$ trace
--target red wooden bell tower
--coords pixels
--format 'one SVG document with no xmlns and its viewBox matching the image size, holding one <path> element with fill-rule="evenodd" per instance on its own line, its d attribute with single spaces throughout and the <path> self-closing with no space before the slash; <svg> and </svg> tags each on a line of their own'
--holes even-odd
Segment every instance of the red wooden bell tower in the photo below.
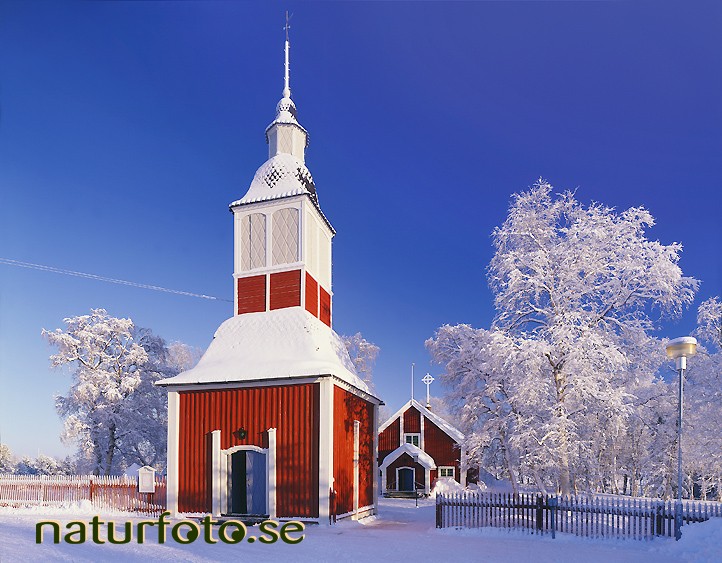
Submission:
<svg viewBox="0 0 722 563">
<path fill-rule="evenodd" d="M 296 107 L 291 98 L 288 75 L 288 42 L 286 42 L 286 69 L 283 96 L 277 106 L 275 120 L 266 128 L 266 140 L 269 146 L 269 158 L 257 171 L 245 196 L 229 205 L 234 217 L 234 247 L 235 315 L 299 306 L 304 308 L 327 325 L 331 327 L 331 241 L 335 231 L 320 209 L 312 176 L 305 164 L 305 149 L 308 144 L 308 132 L 298 123 Z"/>
</svg>

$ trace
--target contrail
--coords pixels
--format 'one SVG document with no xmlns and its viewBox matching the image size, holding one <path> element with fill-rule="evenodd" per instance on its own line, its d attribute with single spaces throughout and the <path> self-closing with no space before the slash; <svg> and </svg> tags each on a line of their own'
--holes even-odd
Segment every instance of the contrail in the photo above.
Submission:
<svg viewBox="0 0 722 563">
<path fill-rule="evenodd" d="M 43 271 L 78 277 L 146 289 L 210 300 L 229 302 L 233 301 L 218 297 L 167 288 L 146 284 L 106 277 L 93 274 L 69 270 L 43 265 L 31 263 L 0 257 L 0 264 L 4 264 L 14 266 Z"/>
</svg>

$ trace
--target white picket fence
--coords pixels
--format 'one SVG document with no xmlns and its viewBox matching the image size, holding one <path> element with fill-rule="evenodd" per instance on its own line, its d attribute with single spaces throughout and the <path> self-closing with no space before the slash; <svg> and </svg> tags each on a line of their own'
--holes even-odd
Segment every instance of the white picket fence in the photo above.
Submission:
<svg viewBox="0 0 722 563">
<path fill-rule="evenodd" d="M 8 475 L 0 474 L 0 506 L 22 507 L 27 506 L 64 506 L 89 501 L 96 510 L 115 510 L 137 512 L 148 514 L 159 514 L 166 509 L 166 477 L 155 476 L 155 493 L 139 493 L 136 478 L 127 476 L 61 475 L 54 476 L 36 475 Z"/>
<path fill-rule="evenodd" d="M 671 501 L 618 497 L 551 496 L 536 494 L 455 493 L 437 496 L 436 513 L 436 526 L 473 528 L 490 527 L 527 529 L 531 533 L 542 534 L 560 532 L 595 538 L 617 538 L 652 539 L 656 536 L 672 537 L 674 533 L 675 502 Z M 713 517 L 722 517 L 722 502 L 682 501 L 682 519 L 685 524 L 705 521 Z"/>
</svg>

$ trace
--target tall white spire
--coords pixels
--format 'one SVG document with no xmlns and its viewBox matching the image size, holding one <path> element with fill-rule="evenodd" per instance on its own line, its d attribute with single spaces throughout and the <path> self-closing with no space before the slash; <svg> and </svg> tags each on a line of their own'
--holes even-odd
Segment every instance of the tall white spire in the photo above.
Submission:
<svg viewBox="0 0 722 563">
<path fill-rule="evenodd" d="M 291 94 L 290 87 L 290 70 L 289 53 L 290 49 L 289 34 L 290 25 L 289 24 L 289 15 L 287 10 L 286 13 L 286 24 L 284 28 L 285 30 L 285 58 L 284 77 L 284 81 L 283 98 L 290 98 Z"/>
<path fill-rule="evenodd" d="M 269 159 L 281 153 L 290 154 L 303 162 L 305 158 L 305 149 L 308 145 L 308 132 L 298 123 L 296 106 L 291 98 L 290 81 L 290 66 L 289 15 L 286 11 L 285 40 L 284 85 L 282 97 L 276 108 L 276 116 L 274 120 L 266 129 L 266 138 L 269 145 Z"/>
</svg>

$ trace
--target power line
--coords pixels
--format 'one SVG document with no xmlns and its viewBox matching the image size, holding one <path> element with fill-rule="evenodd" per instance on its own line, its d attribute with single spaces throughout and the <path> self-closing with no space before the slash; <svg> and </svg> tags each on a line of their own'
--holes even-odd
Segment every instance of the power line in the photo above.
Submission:
<svg viewBox="0 0 722 563">
<path fill-rule="evenodd" d="M 31 263 L 0 257 L 0 264 L 26 268 L 89 279 L 140 288 L 186 296 L 218 301 L 231 302 L 231 300 L 218 297 L 172 289 L 158 286 L 111 278 L 88 273 L 80 272 L 38 264 Z"/>
</svg>

